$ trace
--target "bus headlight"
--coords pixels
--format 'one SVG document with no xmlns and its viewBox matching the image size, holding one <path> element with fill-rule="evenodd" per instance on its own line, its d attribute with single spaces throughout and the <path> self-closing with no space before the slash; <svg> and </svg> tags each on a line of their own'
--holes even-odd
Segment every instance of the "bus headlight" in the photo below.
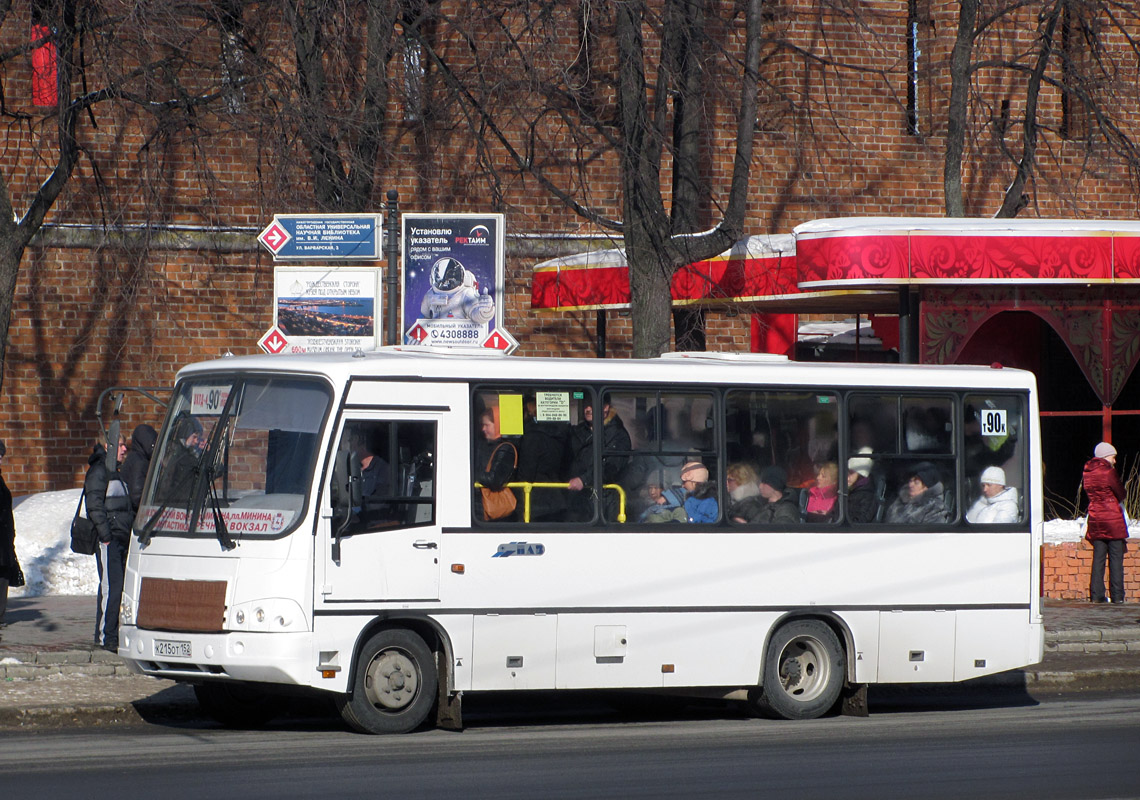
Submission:
<svg viewBox="0 0 1140 800">
<path fill-rule="evenodd" d="M 290 631 L 306 629 L 306 618 L 299 605 L 294 601 L 282 598 L 268 598 L 237 604 L 230 614 L 230 629 L 250 631 Z"/>
</svg>

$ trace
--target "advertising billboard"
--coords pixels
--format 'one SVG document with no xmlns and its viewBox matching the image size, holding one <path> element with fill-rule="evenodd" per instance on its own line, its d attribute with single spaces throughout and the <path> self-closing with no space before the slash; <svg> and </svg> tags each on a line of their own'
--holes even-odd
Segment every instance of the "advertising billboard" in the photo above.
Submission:
<svg viewBox="0 0 1140 800">
<path fill-rule="evenodd" d="M 274 271 L 275 293 L 274 322 L 285 342 L 279 352 L 290 353 L 351 352 L 358 349 L 366 351 L 376 349 L 381 330 L 380 270 L 376 268 L 346 268 L 276 267 Z"/>
<path fill-rule="evenodd" d="M 502 214 L 415 214 L 402 214 L 403 282 L 402 329 L 404 343 L 423 346 L 480 347 L 501 324 L 503 299 L 504 219 Z"/>
</svg>

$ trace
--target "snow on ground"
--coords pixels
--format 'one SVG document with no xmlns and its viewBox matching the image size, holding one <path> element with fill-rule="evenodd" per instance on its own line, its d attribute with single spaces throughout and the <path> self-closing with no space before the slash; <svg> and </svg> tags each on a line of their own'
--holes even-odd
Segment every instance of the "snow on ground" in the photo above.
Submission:
<svg viewBox="0 0 1140 800">
<path fill-rule="evenodd" d="M 78 503 L 81 489 L 76 488 L 15 498 L 16 550 L 27 581 L 26 587 L 9 590 L 10 597 L 52 595 L 95 595 L 98 584 L 95 557 L 75 554 L 70 551 L 70 523 Z M 1083 535 L 1084 522 L 1084 518 L 1073 520 L 1054 520 L 1045 523 L 1045 542 L 1051 544 L 1079 541 Z M 1140 522 L 1131 527 L 1132 536 L 1140 536 Z"/>
<path fill-rule="evenodd" d="M 95 557 L 72 553 L 70 549 L 70 524 L 79 501 L 81 488 L 18 497 L 14 501 L 15 541 L 17 555 L 26 579 L 26 587 L 9 589 L 9 597 L 52 595 L 93 595 L 97 592 L 98 582 Z"/>
</svg>

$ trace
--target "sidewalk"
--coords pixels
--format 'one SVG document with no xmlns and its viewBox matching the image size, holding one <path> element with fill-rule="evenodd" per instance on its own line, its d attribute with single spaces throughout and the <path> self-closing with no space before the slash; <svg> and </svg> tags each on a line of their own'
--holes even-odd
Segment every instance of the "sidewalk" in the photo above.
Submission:
<svg viewBox="0 0 1140 800">
<path fill-rule="evenodd" d="M 87 596 L 51 596 L 10 599 L 0 640 L 0 727 L 88 722 L 108 723 L 162 717 L 198 717 L 197 705 L 190 686 L 131 673 L 121 658 L 92 645 L 95 598 Z M 1022 688 L 1031 694 L 1130 689 L 1140 690 L 1140 603 L 1094 605 L 1075 601 L 1046 600 L 1046 654 L 1042 664 L 969 682 L 977 686 Z"/>
</svg>

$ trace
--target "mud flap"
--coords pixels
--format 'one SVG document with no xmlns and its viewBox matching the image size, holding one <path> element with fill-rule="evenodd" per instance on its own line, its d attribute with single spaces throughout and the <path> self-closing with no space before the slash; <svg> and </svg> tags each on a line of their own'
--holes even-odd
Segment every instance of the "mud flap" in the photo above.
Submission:
<svg viewBox="0 0 1140 800">
<path fill-rule="evenodd" d="M 865 717 L 869 716 L 869 710 L 867 698 L 867 684 L 851 684 L 845 680 L 840 699 L 840 714 L 844 716 Z"/>
<path fill-rule="evenodd" d="M 463 730 L 461 702 L 461 692 L 450 692 L 448 688 L 450 681 L 450 665 L 447 654 L 439 650 L 436 654 L 437 660 L 437 685 L 436 724 L 438 728 L 458 732 Z"/>
</svg>

